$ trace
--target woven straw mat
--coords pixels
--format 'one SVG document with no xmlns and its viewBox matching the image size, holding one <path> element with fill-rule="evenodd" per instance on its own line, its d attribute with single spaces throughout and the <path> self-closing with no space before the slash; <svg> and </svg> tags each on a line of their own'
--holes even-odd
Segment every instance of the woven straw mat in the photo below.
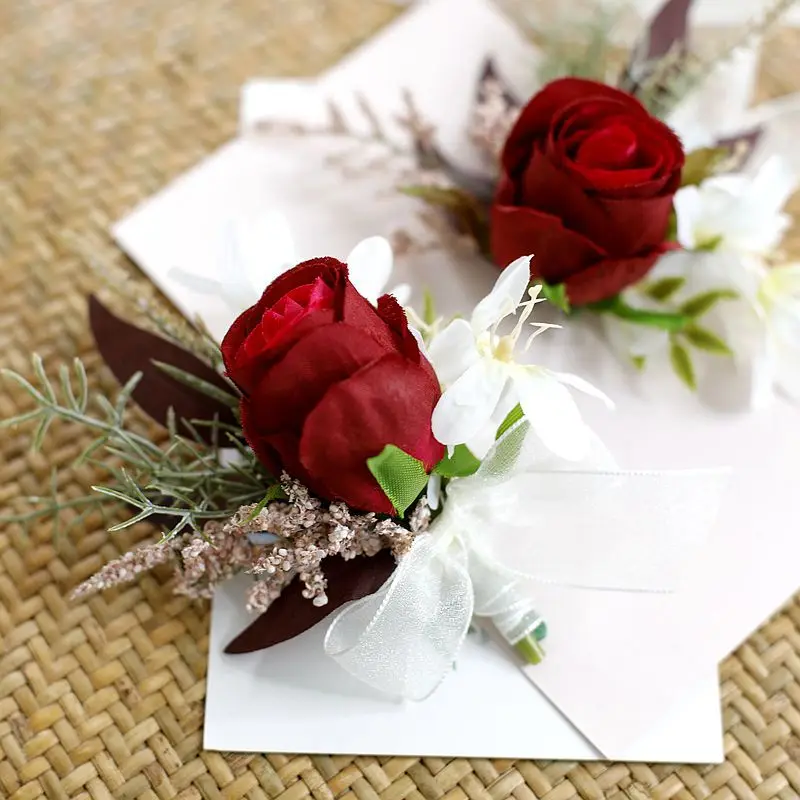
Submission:
<svg viewBox="0 0 800 800">
<path fill-rule="evenodd" d="M 209 608 L 170 596 L 166 574 L 145 577 L 135 585 L 74 605 L 65 599 L 70 589 L 104 563 L 148 534 L 146 529 L 107 534 L 99 518 L 56 531 L 50 522 L 37 523 L 27 533 L 15 524 L 0 527 L 0 798 L 18 800 L 82 798 L 154 799 L 345 800 L 507 800 L 591 798 L 761 798 L 800 798 L 800 597 L 788 605 L 721 666 L 726 762 L 708 767 L 484 760 L 228 754 L 201 751 L 201 736 L 208 637 Z M 389 20 L 396 10 L 375 0 L 207 0 L 191 4 L 148 0 L 2 0 L 0 7 L 0 171 L 0 365 L 30 373 L 29 353 L 39 350 L 51 369 L 79 354 L 109 390 L 114 384 L 98 362 L 86 330 L 85 295 L 97 282 L 86 261 L 118 269 L 126 264 L 106 233 L 111 223 L 235 133 L 239 86 L 255 75 L 315 74 Z M 72 427 L 54 427 L 42 452 L 28 452 L 28 431 L 0 432 L 0 508 L 14 508 L 21 496 L 48 495 L 52 469 L 69 465 L 86 442 Z M 764 92 L 771 95 L 792 89 L 794 39 L 782 33 L 770 47 Z M 64 499 L 82 493 L 93 482 L 91 467 L 62 471 L 57 488 Z M 0 417 L 30 406 L 24 393 L 5 381 L 0 392 Z"/>
</svg>

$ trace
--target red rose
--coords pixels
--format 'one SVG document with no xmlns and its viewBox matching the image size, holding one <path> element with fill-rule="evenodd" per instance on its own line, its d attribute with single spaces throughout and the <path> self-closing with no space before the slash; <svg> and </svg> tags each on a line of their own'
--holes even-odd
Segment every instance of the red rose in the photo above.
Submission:
<svg viewBox="0 0 800 800">
<path fill-rule="evenodd" d="M 497 264 L 503 267 L 522 255 L 533 254 L 532 274 L 551 284 L 564 283 L 570 301 L 577 306 L 606 299 L 643 278 L 669 245 L 665 241 L 673 196 L 679 187 L 685 156 L 679 139 L 667 126 L 653 117 L 632 95 L 597 82 L 566 77 L 549 84 L 529 101 L 512 129 L 503 149 L 501 177 L 491 214 L 491 247 Z"/>
<path fill-rule="evenodd" d="M 222 351 L 228 375 L 243 392 L 241 407 L 244 434 L 260 461 L 276 474 L 283 469 L 325 499 L 343 501 L 356 509 L 393 514 L 392 505 L 368 469 L 366 459 L 379 454 L 387 444 L 393 444 L 423 462 L 429 471 L 442 458 L 445 448 L 432 437 L 431 414 L 441 394 L 435 374 L 409 330 L 404 312 L 391 296 L 381 296 L 376 310 L 349 282 L 346 265 L 333 258 L 318 258 L 303 263 L 278 278 L 267 288 L 258 303 L 241 314 L 223 339 Z"/>
</svg>

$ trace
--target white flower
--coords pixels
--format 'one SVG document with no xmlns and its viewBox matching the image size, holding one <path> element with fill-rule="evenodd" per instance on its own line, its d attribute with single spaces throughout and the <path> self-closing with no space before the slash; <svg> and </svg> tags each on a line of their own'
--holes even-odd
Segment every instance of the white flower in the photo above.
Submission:
<svg viewBox="0 0 800 800">
<path fill-rule="evenodd" d="M 271 209 L 252 222 L 230 221 L 226 227 L 222 249 L 218 261 L 218 278 L 207 278 L 177 268 L 170 271 L 170 276 L 195 292 L 219 296 L 234 313 L 238 314 L 258 301 L 265 288 L 277 277 L 298 263 L 299 259 L 288 221 L 282 213 Z M 346 259 L 352 283 L 361 294 L 374 303 L 383 292 L 393 269 L 393 254 L 388 240 L 378 236 L 365 239 L 357 244 Z M 411 291 L 407 285 L 399 285 L 390 291 L 402 305 L 408 300 Z"/>
<path fill-rule="evenodd" d="M 764 326 L 768 364 L 771 368 L 773 382 L 794 400 L 800 400 L 800 264 L 790 264 L 783 266 L 767 269 L 758 289 L 757 300 Z"/>
<path fill-rule="evenodd" d="M 753 177 L 742 175 L 720 175 L 706 180 L 699 186 L 685 186 L 675 196 L 678 241 L 685 248 L 691 250 L 713 249 L 730 250 L 744 254 L 765 256 L 777 247 L 790 223 L 790 217 L 781 211 L 798 183 L 792 171 L 777 156 L 767 160 Z"/>
<path fill-rule="evenodd" d="M 495 427 L 498 410 L 508 411 L 518 402 L 534 431 L 548 449 L 565 459 L 579 460 L 585 456 L 590 445 L 590 431 L 583 421 L 567 386 L 601 399 L 611 407 L 611 401 L 595 387 L 575 375 L 555 372 L 539 366 L 518 364 L 514 359 L 515 345 L 536 304 L 544 301 L 539 296 L 540 286 L 528 291 L 530 256 L 517 259 L 502 272 L 490 294 L 477 304 L 470 320 L 456 319 L 434 338 L 429 349 L 429 357 L 445 390 L 433 412 L 432 423 L 434 436 L 442 443 L 451 446 L 469 442 L 485 433 L 489 426 Z M 513 331 L 505 336 L 497 332 L 499 323 L 519 308 L 521 312 Z M 535 329 L 527 344 L 546 329 L 560 326 L 543 323 L 531 323 Z"/>
</svg>

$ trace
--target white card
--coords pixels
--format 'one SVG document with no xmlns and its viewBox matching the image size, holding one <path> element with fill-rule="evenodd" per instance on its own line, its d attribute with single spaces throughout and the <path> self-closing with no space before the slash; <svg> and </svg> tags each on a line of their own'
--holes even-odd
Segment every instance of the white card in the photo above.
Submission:
<svg viewBox="0 0 800 800">
<path fill-rule="evenodd" d="M 608 352 L 582 328 L 572 324 L 567 334 L 543 339 L 536 358 L 561 363 L 596 381 L 618 401 L 619 411 L 612 417 L 587 407 L 598 431 L 626 466 L 695 466 L 730 462 L 741 468 L 716 542 L 710 546 L 708 560 L 697 564 L 698 574 L 705 573 L 684 596 L 637 596 L 548 588 L 539 592 L 540 606 L 551 621 L 551 651 L 560 655 L 529 671 L 530 676 L 607 757 L 622 758 L 652 735 L 654 709 L 668 710 L 719 659 L 796 588 L 797 576 L 790 568 L 768 580 L 748 580 L 748 571 L 758 570 L 758 555 L 783 544 L 796 557 L 798 546 L 781 523 L 786 513 L 797 438 L 783 438 L 782 462 L 754 469 L 751 460 L 771 456 L 771 418 L 722 415 L 654 380 L 647 395 L 631 384 Z M 127 219 L 115 231 L 120 243 L 185 311 L 196 311 L 209 300 L 188 293 L 169 279 L 168 268 L 179 265 L 212 276 L 217 267 L 212 250 L 226 216 L 251 216 L 267 205 L 280 205 L 295 225 L 305 257 L 325 253 L 343 257 L 362 235 L 390 232 L 401 224 L 414 228 L 415 203 L 391 193 L 390 182 L 378 172 L 345 181 L 326 161 L 318 141 L 234 142 Z M 525 48 L 510 26 L 478 0 L 459 2 L 459 35 L 446 36 L 441 26 L 453 17 L 441 11 L 449 0 L 438 0 L 409 15 L 317 83 L 342 103 L 353 97 L 353 89 L 377 92 L 392 113 L 399 110 L 399 88 L 410 86 L 421 110 L 442 125 L 450 149 L 458 152 L 461 127 L 453 109 L 466 109 L 472 80 L 487 49 L 495 51 L 504 74 L 522 76 L 517 57 Z M 459 265 L 443 254 L 430 253 L 400 264 L 417 287 L 427 284 L 443 299 L 443 310 L 465 310 L 481 295 L 495 277 L 490 267 L 477 263 Z M 436 53 L 437 80 L 459 59 L 460 86 L 429 81 L 422 56 L 426 45 Z M 276 97 L 277 88 L 294 110 L 298 101 L 284 81 L 265 85 L 272 115 L 288 115 Z M 224 309 L 206 305 L 216 332 L 223 332 L 228 321 Z M 777 425 L 798 428 L 796 411 L 779 405 Z M 758 503 L 743 507 L 747 488 L 759 486 Z M 749 526 L 760 519 L 764 523 L 760 541 Z M 445 740 L 430 752 L 454 753 Z M 743 575 L 733 591 L 728 575 Z M 303 84 L 304 104 L 314 87 Z M 273 745 L 255 745 L 255 737 L 246 749 L 264 749 Z M 314 749 L 311 744 L 296 748 L 276 745 L 278 749 Z M 303 112 L 317 114 L 309 100 Z M 657 742 L 665 753 L 670 745 L 665 740 Z M 563 752 L 558 757 L 586 757 Z M 579 349 L 567 346 L 581 338 Z M 646 758 L 660 760 L 655 751 Z"/>
<path fill-rule="evenodd" d="M 601 755 L 520 672 L 511 653 L 480 634 L 469 634 L 455 670 L 432 696 L 422 703 L 398 703 L 374 693 L 321 654 L 325 622 L 297 638 L 260 653 L 225 655 L 223 647 L 251 621 L 243 603 L 248 579 L 242 577 L 226 584 L 214 599 L 210 645 L 203 745 L 205 749 L 232 751 L 284 752 L 594 760 L 606 758 L 623 761 L 660 761 L 676 763 L 708 763 L 722 760 L 717 670 L 705 670 L 691 692 L 673 704 L 672 709 L 654 722 L 648 732 L 626 747 Z"/>
</svg>

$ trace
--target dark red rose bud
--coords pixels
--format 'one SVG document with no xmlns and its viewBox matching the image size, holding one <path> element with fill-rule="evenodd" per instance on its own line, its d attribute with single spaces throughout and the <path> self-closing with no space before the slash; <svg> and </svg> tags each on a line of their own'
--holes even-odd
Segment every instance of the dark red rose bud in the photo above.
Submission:
<svg viewBox="0 0 800 800">
<path fill-rule="evenodd" d="M 633 96 L 612 87 L 584 79 L 566 78 L 551 82 L 527 103 L 508 138 L 502 155 L 502 172 L 491 214 L 491 245 L 495 262 L 502 268 L 520 256 L 533 254 L 532 273 L 551 284 L 564 284 L 571 304 L 581 305 L 605 299 L 643 278 L 670 245 L 665 242 L 674 193 L 678 190 L 685 158 L 681 142 L 669 128 L 654 117 Z"/>
<path fill-rule="evenodd" d="M 391 296 L 382 296 L 376 309 L 349 282 L 346 265 L 330 257 L 306 261 L 278 278 L 265 291 L 260 301 L 237 318 L 223 341 L 222 350 L 227 372 L 244 394 L 241 406 L 243 432 L 258 458 L 276 474 L 283 469 L 326 500 L 341 500 L 356 509 L 393 514 L 392 505 L 366 466 L 367 459 L 379 454 L 387 444 L 395 445 L 432 468 L 443 457 L 444 449 L 431 432 L 431 415 L 441 393 L 433 370 L 410 331 L 403 311 Z"/>
</svg>

